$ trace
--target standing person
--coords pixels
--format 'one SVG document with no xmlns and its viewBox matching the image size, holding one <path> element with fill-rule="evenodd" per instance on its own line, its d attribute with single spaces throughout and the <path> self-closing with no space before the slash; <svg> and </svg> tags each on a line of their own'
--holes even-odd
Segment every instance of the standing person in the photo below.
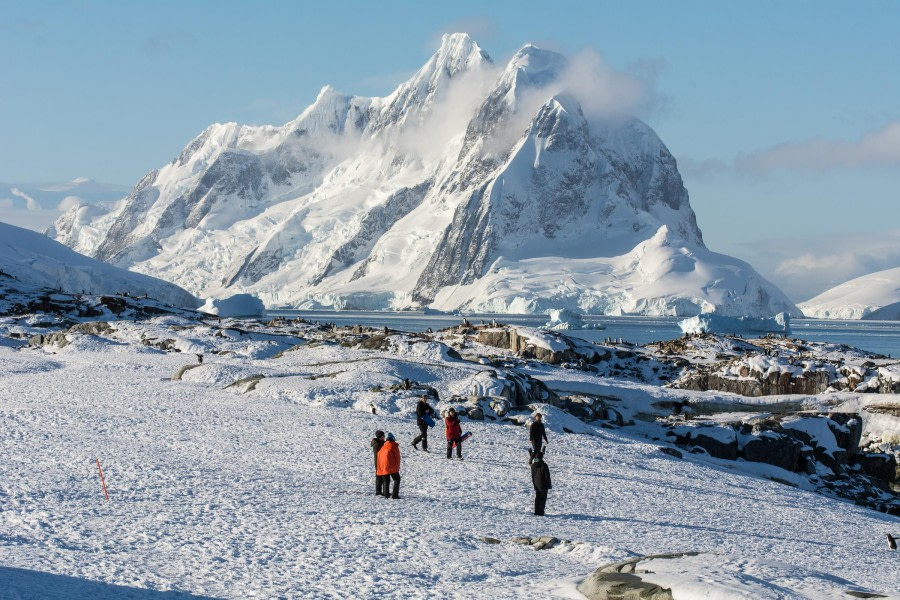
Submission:
<svg viewBox="0 0 900 600">
<path fill-rule="evenodd" d="M 423 450 L 428 452 L 428 442 L 427 438 L 428 426 L 424 419 L 426 414 L 433 418 L 435 413 L 433 408 L 428 403 L 428 395 L 422 395 L 419 400 L 416 407 L 417 424 L 421 433 L 412 441 L 413 447 L 418 450 L 418 444 L 421 440 Z"/>
<path fill-rule="evenodd" d="M 452 449 L 455 444 L 457 455 L 458 460 L 462 460 L 461 452 L 462 436 L 462 432 L 459 418 L 454 408 L 450 408 L 448 414 L 445 418 L 445 433 L 447 441 L 447 459 L 451 459 Z"/>
<path fill-rule="evenodd" d="M 534 413 L 534 421 L 531 426 L 529 436 L 532 449 L 531 452 L 533 456 L 539 453 L 542 454 L 544 444 L 548 441 L 541 415 L 540 413 Z"/>
<path fill-rule="evenodd" d="M 376 464 L 376 474 L 381 478 L 382 492 L 384 497 L 389 497 L 395 499 L 399 499 L 399 495 L 400 477 L 399 473 L 400 467 L 400 455 L 399 446 L 396 442 L 393 434 L 388 432 L 386 436 L 386 441 L 378 452 Z M 389 493 L 389 483 L 393 479 L 393 491 Z"/>
<path fill-rule="evenodd" d="M 375 436 L 370 443 L 373 450 L 374 462 L 376 473 L 375 495 L 383 495 L 382 488 L 382 479 L 377 475 L 378 463 L 378 453 L 384 444 L 385 442 L 385 433 L 381 430 L 375 431 Z"/>
<path fill-rule="evenodd" d="M 552 487 L 550 476 L 549 468 L 543 461 L 543 453 L 539 451 L 534 453 L 530 461 L 532 476 L 532 480 L 535 491 L 535 500 L 534 515 L 539 516 L 544 516 L 545 512 L 545 508 L 548 492 Z"/>
</svg>

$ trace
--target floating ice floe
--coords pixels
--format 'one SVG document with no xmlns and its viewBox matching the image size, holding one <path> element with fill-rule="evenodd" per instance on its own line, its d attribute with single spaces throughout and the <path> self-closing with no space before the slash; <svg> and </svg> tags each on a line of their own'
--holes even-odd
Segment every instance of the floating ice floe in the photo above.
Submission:
<svg viewBox="0 0 900 600">
<path fill-rule="evenodd" d="M 715 314 L 703 314 L 680 321 L 679 325 L 683 333 L 687 334 L 704 333 L 738 334 L 778 333 L 783 334 L 790 334 L 790 314 L 783 312 L 771 318 L 739 317 L 728 317 Z"/>
</svg>

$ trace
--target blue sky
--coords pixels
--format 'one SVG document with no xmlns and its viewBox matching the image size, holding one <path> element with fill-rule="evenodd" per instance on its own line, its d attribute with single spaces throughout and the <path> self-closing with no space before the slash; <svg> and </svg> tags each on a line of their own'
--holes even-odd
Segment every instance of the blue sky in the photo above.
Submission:
<svg viewBox="0 0 900 600">
<path fill-rule="evenodd" d="M 447 2 L 90 2 L 0 2 L 0 182 L 58 182 L 83 177 L 129 186 L 169 160 L 212 121 L 278 125 L 301 113 L 325 83 L 350 94 L 385 95 L 429 58 L 443 32 L 466 31 L 499 63 L 528 41 L 569 54 L 592 48 L 615 68 L 649 83 L 637 113 L 654 128 L 677 158 L 708 246 L 747 259 L 797 299 L 811 288 L 900 263 L 900 182 L 900 55 L 895 42 L 900 26 L 900 2 Z"/>
</svg>

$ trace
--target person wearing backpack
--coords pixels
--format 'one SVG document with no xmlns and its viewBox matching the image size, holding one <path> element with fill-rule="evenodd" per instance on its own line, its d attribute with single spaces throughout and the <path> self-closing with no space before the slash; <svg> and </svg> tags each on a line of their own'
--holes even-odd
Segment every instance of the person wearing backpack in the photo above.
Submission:
<svg viewBox="0 0 900 600">
<path fill-rule="evenodd" d="M 413 447 L 418 450 L 418 443 L 422 442 L 422 450 L 428 453 L 428 446 L 427 433 L 429 427 L 425 420 L 426 415 L 433 417 L 435 413 L 433 407 L 428 404 L 428 395 L 422 395 L 416 407 L 417 424 L 421 434 L 413 439 L 412 443 Z"/>
<path fill-rule="evenodd" d="M 447 441 L 447 459 L 451 459 L 452 450 L 455 445 L 456 448 L 457 459 L 462 460 L 461 452 L 462 436 L 462 431 L 459 418 L 454 408 L 450 408 L 447 415 L 444 420 L 445 422 L 445 433 Z"/>
</svg>

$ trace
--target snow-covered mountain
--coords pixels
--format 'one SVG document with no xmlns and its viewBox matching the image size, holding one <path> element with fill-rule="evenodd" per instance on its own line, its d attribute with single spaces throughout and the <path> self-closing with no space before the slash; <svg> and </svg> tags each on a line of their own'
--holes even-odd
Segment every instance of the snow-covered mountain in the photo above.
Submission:
<svg viewBox="0 0 900 600">
<path fill-rule="evenodd" d="M 900 311 L 890 305 L 900 303 L 900 267 L 873 273 L 856 278 L 834 287 L 799 305 L 805 315 L 811 318 L 836 319 L 863 319 L 867 318 L 896 319 Z"/>
<path fill-rule="evenodd" d="M 14 278 L 20 283 L 40 288 L 53 289 L 68 293 L 78 293 L 85 292 L 93 295 L 126 293 L 137 296 L 147 295 L 160 301 L 177 307 L 196 308 L 199 304 L 196 298 L 184 290 L 174 285 L 146 275 L 130 272 L 80 254 L 63 245 L 36 232 L 0 222 L 0 273 Z"/>
<path fill-rule="evenodd" d="M 281 127 L 214 124 L 195 139 L 171 163 L 146 175 L 121 205 L 105 215 L 75 207 L 59 219 L 49 234 L 75 249 L 110 263 L 168 279 L 203 297 L 256 293 L 269 306 L 393 309 L 423 306 L 446 310 L 532 312 L 563 307 L 586 313 L 694 315 L 702 310 L 734 315 L 800 314 L 795 305 L 745 263 L 707 250 L 672 155 L 648 125 L 632 117 L 583 109 L 589 99 L 571 92 L 568 58 L 528 44 L 501 69 L 467 34 L 445 35 L 440 50 L 411 78 L 384 99 L 344 95 L 327 86 L 300 116 Z"/>
<path fill-rule="evenodd" d="M 110 210 L 114 202 L 125 198 L 129 192 L 128 187 L 111 184 L 101 183 L 81 177 L 66 183 L 30 184 L 0 182 L 0 221 L 37 230 L 44 230 L 63 213 L 77 204 L 105 207 L 106 211 Z"/>
</svg>

